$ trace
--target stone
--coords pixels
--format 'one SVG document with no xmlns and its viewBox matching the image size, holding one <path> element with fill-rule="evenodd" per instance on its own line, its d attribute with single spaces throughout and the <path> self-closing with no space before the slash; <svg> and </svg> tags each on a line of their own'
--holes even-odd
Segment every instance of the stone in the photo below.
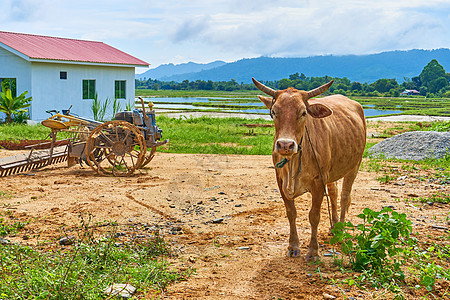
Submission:
<svg viewBox="0 0 450 300">
<path fill-rule="evenodd" d="M 223 218 L 220 218 L 212 220 L 213 225 L 214 224 L 217 224 L 222 223 L 224 219 Z"/>
<path fill-rule="evenodd" d="M 5 245 L 10 244 L 10 241 L 6 239 L 0 238 L 0 243 L 1 245 Z"/>
<path fill-rule="evenodd" d="M 119 296 L 127 299 L 132 297 L 136 290 L 136 288 L 129 284 L 114 284 L 104 289 L 104 294 L 105 294 L 109 296 Z"/>
<path fill-rule="evenodd" d="M 60 238 L 59 243 L 61 245 L 66 246 L 74 244 L 75 240 L 75 236 L 68 236 Z"/>
<path fill-rule="evenodd" d="M 324 300 L 325 299 L 336 299 L 336 297 L 332 295 L 325 293 L 323 293 Z"/>
</svg>

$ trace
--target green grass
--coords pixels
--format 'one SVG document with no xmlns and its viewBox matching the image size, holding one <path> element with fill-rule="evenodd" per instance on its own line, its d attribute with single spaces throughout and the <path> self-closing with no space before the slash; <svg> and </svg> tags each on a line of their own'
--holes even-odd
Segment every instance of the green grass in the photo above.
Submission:
<svg viewBox="0 0 450 300">
<path fill-rule="evenodd" d="M 0 218 L 0 238 L 4 237 L 8 235 L 14 235 L 23 228 L 24 228 L 27 223 L 18 221 L 11 224 L 7 223 L 4 218 Z"/>
<path fill-rule="evenodd" d="M 181 118 L 177 119 L 161 116 L 156 118 L 158 126 L 163 129 L 163 138 L 170 138 L 170 143 L 163 147 L 159 147 L 157 151 L 175 153 L 194 153 L 223 154 L 269 155 L 272 153 L 272 148 L 274 131 L 274 127 L 259 127 L 251 128 L 243 126 L 243 124 L 271 124 L 271 121 L 242 119 L 238 118 L 214 118 L 210 117 L 192 118 Z"/>
<path fill-rule="evenodd" d="M 0 140 L 39 140 L 44 139 L 48 136 L 51 131 L 50 129 L 40 124 L 35 126 L 29 126 L 26 124 L 11 123 L 13 124 L 0 124 Z"/>
<path fill-rule="evenodd" d="M 450 98 L 435 98 L 431 99 L 422 97 L 356 97 L 352 96 L 350 98 L 362 104 L 364 108 L 369 108 L 385 110 L 399 110 L 404 111 L 400 114 L 417 115 L 446 116 L 450 116 Z"/>
<path fill-rule="evenodd" d="M 0 246 L 0 299 L 103 299 L 107 297 L 103 292 L 107 287 L 115 283 L 128 283 L 137 288 L 137 294 L 143 295 L 146 291 L 163 290 L 172 282 L 182 280 L 189 276 L 191 270 L 184 273 L 171 269 L 169 264 L 161 258 L 172 254 L 170 248 L 161 237 L 156 234 L 150 237 L 123 241 L 116 239 L 113 231 L 105 237 L 94 239 L 91 234 L 80 236 L 76 241 L 75 245 L 68 247 L 59 247 L 53 250 L 41 251 L 31 247 L 14 244 Z"/>
</svg>

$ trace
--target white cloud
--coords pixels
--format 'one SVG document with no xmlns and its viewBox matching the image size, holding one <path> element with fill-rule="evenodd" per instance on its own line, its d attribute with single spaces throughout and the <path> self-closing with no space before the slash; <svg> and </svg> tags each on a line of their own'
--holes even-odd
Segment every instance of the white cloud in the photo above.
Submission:
<svg viewBox="0 0 450 300">
<path fill-rule="evenodd" d="M 401 49 L 450 47 L 450 3 L 446 0 L 379 0 L 375 1 L 355 0 L 323 0 L 319 1 L 305 0 L 230 0 L 226 1 L 194 0 L 187 1 L 179 0 L 158 1 L 154 0 L 100 1 L 0 0 L 2 11 L 0 15 L 0 30 L 23 32 L 103 41 L 139 57 L 155 66 L 162 63 L 195 61 L 207 62 L 219 59 L 230 61 L 246 57 L 264 56 L 308 56 L 326 54 L 362 54 Z"/>
</svg>

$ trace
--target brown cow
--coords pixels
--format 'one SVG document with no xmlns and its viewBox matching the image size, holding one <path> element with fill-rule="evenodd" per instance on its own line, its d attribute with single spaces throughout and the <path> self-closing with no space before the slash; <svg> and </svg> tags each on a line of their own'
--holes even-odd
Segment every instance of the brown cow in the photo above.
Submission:
<svg viewBox="0 0 450 300">
<path fill-rule="evenodd" d="M 351 201 L 351 190 L 361 162 L 366 142 L 366 124 L 363 110 L 360 104 L 341 95 L 334 95 L 317 99 L 310 99 L 326 91 L 331 85 L 333 81 L 308 92 L 289 88 L 285 90 L 276 91 L 264 85 L 252 78 L 255 85 L 262 91 L 272 97 L 257 96 L 269 108 L 275 127 L 275 133 L 272 158 L 275 165 L 276 177 L 280 192 L 285 204 L 287 215 L 290 225 L 290 234 L 288 252 L 288 256 L 296 257 L 300 255 L 299 241 L 296 226 L 297 214 L 293 199 L 309 191 L 312 196 L 312 205 L 309 214 L 309 219 L 312 229 L 310 242 L 306 260 L 318 260 L 318 250 L 317 231 L 320 218 L 320 210 L 324 195 L 325 184 L 331 201 L 332 221 L 333 226 L 338 221 L 337 206 L 337 180 L 343 178 L 341 197 L 341 211 L 339 221 L 343 222 Z"/>
</svg>

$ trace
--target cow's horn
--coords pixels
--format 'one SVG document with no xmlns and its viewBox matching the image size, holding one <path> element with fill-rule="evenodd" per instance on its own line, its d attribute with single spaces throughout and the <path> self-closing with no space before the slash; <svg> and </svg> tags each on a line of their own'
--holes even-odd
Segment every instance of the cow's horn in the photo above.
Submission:
<svg viewBox="0 0 450 300">
<path fill-rule="evenodd" d="M 319 95 L 323 93 L 330 88 L 331 85 L 333 84 L 334 80 L 332 80 L 326 84 L 323 85 L 319 87 L 307 92 L 310 99 L 311 98 L 312 98 Z"/>
<path fill-rule="evenodd" d="M 259 82 L 252 77 L 253 82 L 258 89 L 267 94 L 275 98 L 276 92 L 275 90 L 268 87 Z"/>
</svg>

